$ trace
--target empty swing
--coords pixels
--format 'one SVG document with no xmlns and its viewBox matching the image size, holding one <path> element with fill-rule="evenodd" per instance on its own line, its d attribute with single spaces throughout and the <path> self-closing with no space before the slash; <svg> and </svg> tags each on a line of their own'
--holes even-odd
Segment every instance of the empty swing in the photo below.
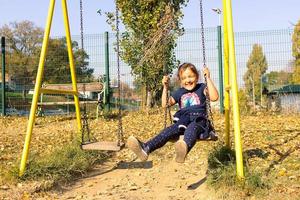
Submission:
<svg viewBox="0 0 300 200">
<path fill-rule="evenodd" d="M 99 141 L 91 140 L 90 135 L 90 131 L 88 121 L 86 105 L 86 100 L 84 104 L 82 119 L 83 123 L 81 131 L 81 148 L 84 150 L 95 150 L 116 151 L 120 151 L 125 145 L 123 135 L 121 112 L 120 98 L 121 94 L 120 81 L 120 68 L 119 47 L 119 24 L 118 9 L 116 5 L 116 29 L 117 51 L 117 60 L 118 92 L 118 99 L 117 103 L 118 111 L 118 124 L 117 141 Z M 80 21 L 81 37 L 80 35 L 81 41 L 81 48 L 84 53 L 84 47 L 83 42 L 84 44 L 83 23 L 83 7 L 82 0 L 80 0 Z"/>
</svg>

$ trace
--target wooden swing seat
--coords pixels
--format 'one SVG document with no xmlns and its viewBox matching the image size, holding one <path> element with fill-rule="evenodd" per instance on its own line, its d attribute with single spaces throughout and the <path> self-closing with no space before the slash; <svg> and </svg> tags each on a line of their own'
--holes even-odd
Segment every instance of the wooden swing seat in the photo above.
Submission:
<svg viewBox="0 0 300 200">
<path fill-rule="evenodd" d="M 125 145 L 124 143 L 118 144 L 118 142 L 100 141 L 102 142 L 90 142 L 82 144 L 81 147 L 84 150 L 91 150 L 108 151 L 120 151 Z"/>
</svg>

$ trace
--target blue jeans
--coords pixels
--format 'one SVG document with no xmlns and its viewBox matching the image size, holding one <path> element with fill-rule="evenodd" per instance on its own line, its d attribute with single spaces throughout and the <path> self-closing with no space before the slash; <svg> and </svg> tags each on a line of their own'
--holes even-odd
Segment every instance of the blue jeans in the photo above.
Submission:
<svg viewBox="0 0 300 200">
<path fill-rule="evenodd" d="M 145 143 L 145 146 L 147 146 L 149 153 L 165 145 L 169 140 L 178 138 L 180 135 L 184 135 L 184 141 L 186 142 L 188 149 L 189 152 L 195 144 L 196 142 L 202 135 L 207 133 L 206 127 L 206 119 L 202 117 L 198 117 L 190 123 L 189 124 L 184 132 L 180 131 L 181 130 L 177 127 L 181 124 L 178 122 L 164 129 L 157 135 Z"/>
</svg>

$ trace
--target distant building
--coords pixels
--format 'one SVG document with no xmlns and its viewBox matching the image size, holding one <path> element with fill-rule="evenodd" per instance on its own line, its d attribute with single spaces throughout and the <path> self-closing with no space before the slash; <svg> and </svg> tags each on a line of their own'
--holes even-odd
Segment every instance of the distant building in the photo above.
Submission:
<svg viewBox="0 0 300 200">
<path fill-rule="evenodd" d="M 279 111 L 288 112 L 300 112 L 300 86 L 299 84 L 297 85 L 286 85 L 279 88 L 275 89 L 272 90 L 267 93 L 268 99 L 268 106 L 269 110 Z"/>
</svg>

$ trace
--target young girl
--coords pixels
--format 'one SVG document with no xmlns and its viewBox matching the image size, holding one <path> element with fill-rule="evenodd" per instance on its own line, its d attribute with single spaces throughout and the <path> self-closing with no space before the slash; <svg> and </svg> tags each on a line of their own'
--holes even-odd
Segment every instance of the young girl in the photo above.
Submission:
<svg viewBox="0 0 300 200">
<path fill-rule="evenodd" d="M 175 147 L 176 156 L 175 160 L 180 163 L 184 162 L 186 156 L 195 144 L 198 138 L 208 137 L 208 135 L 204 136 L 202 135 L 208 132 L 206 124 L 206 95 L 208 92 L 210 101 L 218 101 L 218 92 L 213 82 L 210 78 L 210 73 L 207 67 L 203 68 L 203 73 L 207 80 L 207 86 L 203 83 L 198 83 L 199 79 L 199 74 L 195 66 L 190 63 L 184 63 L 178 67 L 178 77 L 181 87 L 170 95 L 168 103 L 170 107 L 178 102 L 180 110 L 175 114 L 177 121 L 172 125 L 164 129 L 157 135 L 144 143 L 140 141 L 133 136 L 130 136 L 127 141 L 127 145 L 137 156 L 140 160 L 145 161 L 148 159 L 148 155 L 155 150 L 165 145 L 170 140 L 178 137 L 183 134 L 185 139 L 176 142 Z M 166 98 L 169 81 L 169 76 L 164 76 L 162 81 L 163 85 L 162 102 L 163 107 L 167 106 Z"/>
</svg>

